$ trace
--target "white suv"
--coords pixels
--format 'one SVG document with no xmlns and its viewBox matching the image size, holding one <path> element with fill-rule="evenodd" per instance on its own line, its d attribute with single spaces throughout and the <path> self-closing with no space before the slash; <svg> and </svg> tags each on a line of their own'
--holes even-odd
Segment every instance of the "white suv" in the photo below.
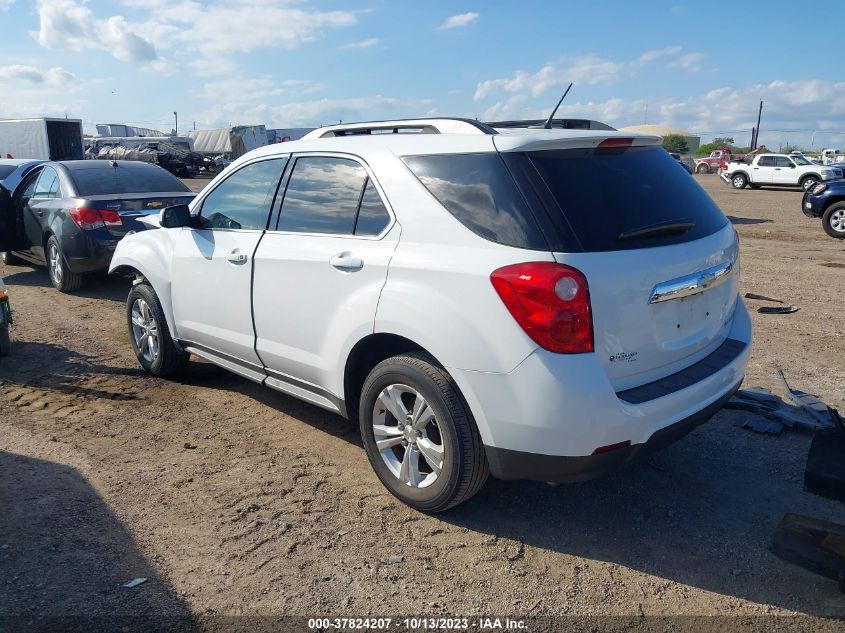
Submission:
<svg viewBox="0 0 845 633">
<path fill-rule="evenodd" d="M 136 276 L 126 305 L 131 342 L 142 366 L 155 376 L 173 374 L 194 354 L 252 380 L 359 421 L 365 450 L 377 475 L 394 496 L 422 511 L 441 511 L 470 498 L 489 476 L 575 482 L 603 474 L 678 438 L 713 415 L 741 385 L 750 348 L 751 320 L 738 294 L 738 243 L 734 229 L 710 198 L 659 145 L 659 138 L 619 132 L 597 123 L 585 129 L 498 128 L 461 119 L 422 119 L 336 126 L 316 130 L 301 140 L 260 148 L 236 160 L 188 206 L 170 207 L 147 221 L 162 228 L 135 233 L 119 243 L 110 270 Z"/>
</svg>

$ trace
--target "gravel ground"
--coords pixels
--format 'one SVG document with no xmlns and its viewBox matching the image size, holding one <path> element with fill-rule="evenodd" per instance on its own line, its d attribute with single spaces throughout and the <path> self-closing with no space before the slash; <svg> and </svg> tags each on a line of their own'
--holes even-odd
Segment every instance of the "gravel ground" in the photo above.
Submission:
<svg viewBox="0 0 845 633">
<path fill-rule="evenodd" d="M 810 436 L 802 431 L 767 437 L 734 427 L 736 412 L 723 411 L 684 440 L 620 474 L 590 483 L 553 487 L 540 483 L 492 481 L 470 502 L 443 516 L 426 516 L 401 505 L 382 488 L 368 465 L 356 430 L 340 418 L 195 360 L 179 381 L 156 380 L 140 372 L 127 340 L 124 303 L 129 284 L 123 279 L 95 279 L 73 296 L 55 292 L 42 269 L 0 265 L 16 315 L 12 353 L 0 366 L 0 616 L 43 616 L 164 615 L 197 618 L 244 615 L 487 614 L 552 615 L 720 615 L 736 617 L 737 624 L 762 614 L 814 616 L 814 631 L 842 626 L 827 616 L 845 616 L 845 596 L 829 581 L 782 562 L 766 550 L 774 529 L 784 512 L 791 511 L 845 523 L 845 506 L 803 492 L 802 477 Z M 782 390 L 775 370 L 782 366 L 793 385 L 816 394 L 845 413 L 845 339 L 842 335 L 845 244 L 826 237 L 819 222 L 802 216 L 796 191 L 733 191 L 715 176 L 696 176 L 734 223 L 741 237 L 742 289 L 785 299 L 801 308 L 797 314 L 777 316 L 754 313 L 755 341 L 746 384 Z M 149 580 L 129 590 L 119 584 L 137 576 Z"/>
</svg>

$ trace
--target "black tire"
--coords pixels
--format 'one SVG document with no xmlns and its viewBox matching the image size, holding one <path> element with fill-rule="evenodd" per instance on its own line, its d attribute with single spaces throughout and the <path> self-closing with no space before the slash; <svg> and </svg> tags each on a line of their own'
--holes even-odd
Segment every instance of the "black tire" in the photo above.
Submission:
<svg viewBox="0 0 845 633">
<path fill-rule="evenodd" d="M 70 271 L 58 241 L 54 236 L 50 236 L 47 242 L 45 252 L 47 261 L 48 273 L 51 282 L 56 289 L 64 293 L 69 293 L 78 290 L 82 285 L 84 279 L 83 275 Z M 55 255 L 55 261 L 52 259 Z"/>
<path fill-rule="evenodd" d="M 845 239 L 845 202 L 839 202 L 829 206 L 826 210 L 822 217 L 822 222 L 825 232 L 830 236 L 837 239 Z"/>
<path fill-rule="evenodd" d="M 696 173 L 699 174 L 707 174 L 711 173 L 710 171 L 710 167 L 706 164 L 699 164 L 696 168 Z"/>
<path fill-rule="evenodd" d="M 814 176 L 807 176 L 800 181 L 800 185 L 803 190 L 806 191 L 810 190 L 815 184 L 819 182 L 818 178 Z"/>
<path fill-rule="evenodd" d="M 22 263 L 22 260 L 10 252 L 2 252 L 2 262 L 7 265 L 17 265 Z"/>
<path fill-rule="evenodd" d="M 734 173 L 730 178 L 731 185 L 736 189 L 742 189 L 746 187 L 748 183 L 748 177 L 743 173 Z"/>
<path fill-rule="evenodd" d="M 145 283 L 140 283 L 132 287 L 127 299 L 127 322 L 130 340 L 135 355 L 143 369 L 154 376 L 163 377 L 174 375 L 183 369 L 189 360 L 189 354 L 181 349 L 172 339 L 159 299 L 151 286 Z M 133 310 L 136 306 L 141 311 L 144 303 L 147 307 L 149 316 L 156 330 L 157 344 L 157 353 L 151 354 L 149 346 L 142 351 L 136 338 L 133 324 Z"/>
<path fill-rule="evenodd" d="M 380 363 L 371 371 L 364 384 L 361 397 L 359 420 L 364 447 L 370 462 L 380 480 L 391 493 L 407 505 L 423 512 L 442 512 L 469 499 L 483 487 L 489 475 L 489 469 L 480 436 L 471 414 L 451 376 L 428 355 L 423 353 L 411 353 L 390 358 Z M 432 429 L 425 432 L 425 438 L 430 439 L 429 433 L 437 433 L 443 449 L 442 467 L 433 482 L 424 487 L 416 487 L 403 482 L 390 468 L 377 447 L 373 424 L 374 409 L 382 392 L 391 385 L 404 385 L 420 394 L 433 412 Z M 393 451 L 397 459 L 413 448 L 397 446 L 386 450 Z M 435 472 L 423 454 L 416 451 L 423 468 L 429 468 L 428 476 Z M 385 423 L 395 421 L 397 429 L 400 423 L 392 414 L 385 413 Z"/>
<path fill-rule="evenodd" d="M 7 356 L 10 352 L 11 345 L 9 327 L 7 323 L 6 325 L 0 326 L 0 356 Z"/>
</svg>

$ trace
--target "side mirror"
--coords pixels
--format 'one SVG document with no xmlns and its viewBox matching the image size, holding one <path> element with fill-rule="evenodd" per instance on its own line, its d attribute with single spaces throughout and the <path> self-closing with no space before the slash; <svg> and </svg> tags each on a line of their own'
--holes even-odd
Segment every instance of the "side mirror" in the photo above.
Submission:
<svg viewBox="0 0 845 633">
<path fill-rule="evenodd" d="M 180 204 L 164 208 L 161 212 L 160 217 L 160 226 L 164 228 L 176 228 L 187 227 L 191 225 L 191 217 L 190 210 L 187 204 Z"/>
<path fill-rule="evenodd" d="M 793 169 L 797 167 L 796 166 L 794 163 L 791 163 L 789 167 Z"/>
</svg>

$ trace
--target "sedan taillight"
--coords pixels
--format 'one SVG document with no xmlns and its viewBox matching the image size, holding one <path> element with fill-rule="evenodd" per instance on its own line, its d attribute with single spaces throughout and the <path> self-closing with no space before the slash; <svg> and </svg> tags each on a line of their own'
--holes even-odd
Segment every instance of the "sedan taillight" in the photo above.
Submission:
<svg viewBox="0 0 845 633">
<path fill-rule="evenodd" d="M 101 209 L 81 208 L 74 208 L 69 210 L 69 215 L 76 225 L 82 230 L 93 230 L 98 228 L 120 226 L 122 225 L 122 221 L 117 211 Z"/>
</svg>

